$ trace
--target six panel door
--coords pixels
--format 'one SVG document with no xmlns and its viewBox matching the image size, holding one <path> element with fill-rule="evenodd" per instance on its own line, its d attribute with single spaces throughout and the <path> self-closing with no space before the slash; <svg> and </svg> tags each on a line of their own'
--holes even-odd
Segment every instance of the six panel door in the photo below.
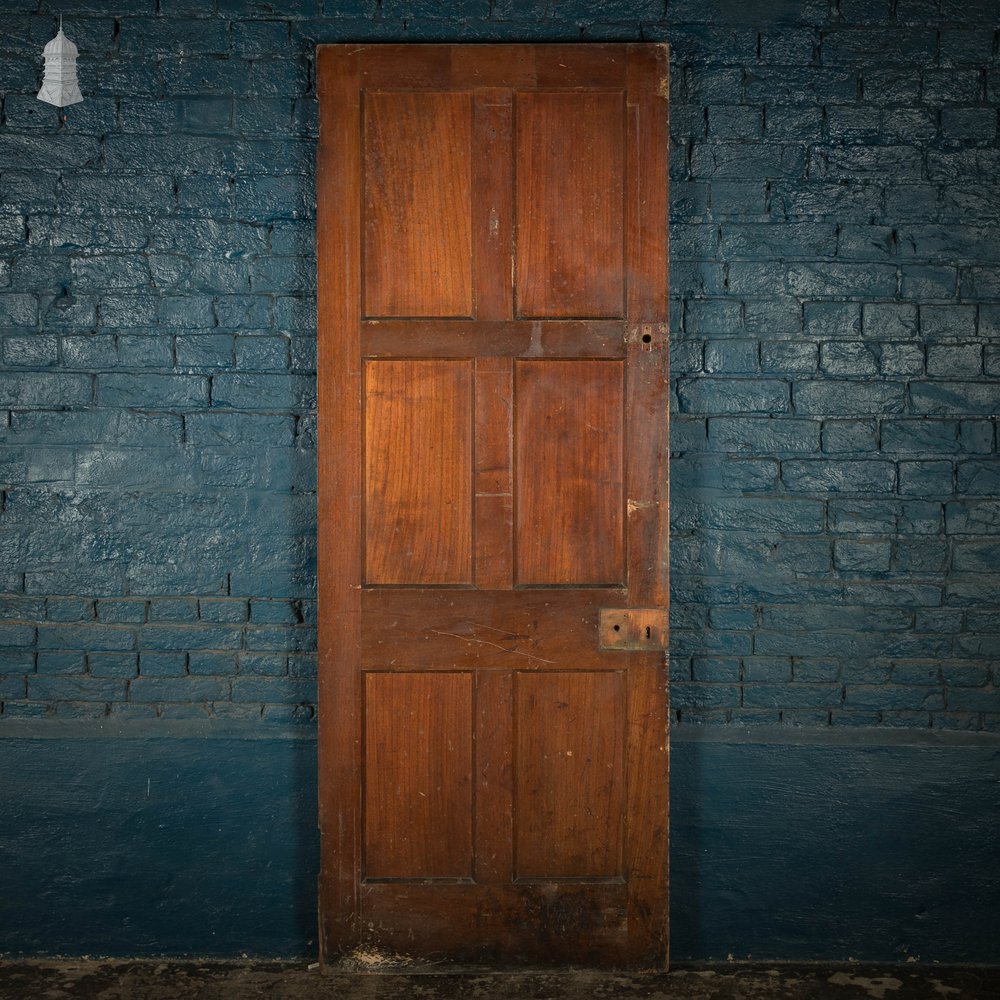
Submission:
<svg viewBox="0 0 1000 1000">
<path fill-rule="evenodd" d="M 323 46 L 318 53 L 321 125 L 318 177 L 320 392 L 320 704 L 321 940 L 327 960 L 361 947 L 425 958 L 485 962 L 664 966 L 667 946 L 667 690 L 664 652 L 667 587 L 667 64 L 664 46 L 627 45 Z"/>
</svg>

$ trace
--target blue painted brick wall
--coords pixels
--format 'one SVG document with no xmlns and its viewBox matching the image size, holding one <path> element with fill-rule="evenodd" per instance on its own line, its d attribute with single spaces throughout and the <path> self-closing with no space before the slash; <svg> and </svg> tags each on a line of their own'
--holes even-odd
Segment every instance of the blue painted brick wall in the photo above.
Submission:
<svg viewBox="0 0 1000 1000">
<path fill-rule="evenodd" d="M 846 0 L 734 4 L 719 0 L 512 2 L 505 0 L 205 0 L 8 1 L 0 23 L 0 717 L 214 718 L 284 723 L 313 720 L 315 695 L 315 360 L 314 257 L 315 44 L 351 40 L 668 40 L 672 43 L 673 707 L 681 724 L 1000 728 L 1000 479 L 995 426 L 1000 403 L 1000 239 L 998 1 Z M 79 50 L 84 103 L 60 114 L 36 100 L 42 50 L 60 11 Z"/>
</svg>

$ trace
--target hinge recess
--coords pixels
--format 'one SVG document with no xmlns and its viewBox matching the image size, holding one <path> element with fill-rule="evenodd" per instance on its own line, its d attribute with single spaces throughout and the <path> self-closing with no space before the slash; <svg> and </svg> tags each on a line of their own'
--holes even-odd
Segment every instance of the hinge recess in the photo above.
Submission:
<svg viewBox="0 0 1000 1000">
<path fill-rule="evenodd" d="M 634 609 L 613 608 L 599 610 L 599 649 L 613 651 L 653 651 L 668 649 L 668 611 L 664 608 L 640 608 Z"/>
</svg>

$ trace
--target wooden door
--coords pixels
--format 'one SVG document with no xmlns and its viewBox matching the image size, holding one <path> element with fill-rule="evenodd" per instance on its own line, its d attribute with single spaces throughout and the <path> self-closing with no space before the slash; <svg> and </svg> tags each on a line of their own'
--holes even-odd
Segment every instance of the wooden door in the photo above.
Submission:
<svg viewBox="0 0 1000 1000">
<path fill-rule="evenodd" d="M 665 664 L 667 581 L 667 66 L 664 46 L 616 45 L 333 45 L 319 49 L 321 128 L 318 171 L 320 394 L 320 705 L 321 941 L 326 960 L 361 947 L 389 954 L 486 962 L 664 966 L 667 946 L 667 697 Z"/>
</svg>

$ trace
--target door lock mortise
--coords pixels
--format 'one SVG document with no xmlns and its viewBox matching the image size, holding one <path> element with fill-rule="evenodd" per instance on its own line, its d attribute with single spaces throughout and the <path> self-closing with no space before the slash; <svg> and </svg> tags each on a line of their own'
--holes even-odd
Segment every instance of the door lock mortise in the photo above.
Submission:
<svg viewBox="0 0 1000 1000">
<path fill-rule="evenodd" d="M 626 651 L 665 650 L 668 644 L 668 611 L 662 608 L 632 609 L 613 608 L 600 610 L 599 627 L 599 647 L 604 650 Z"/>
</svg>

